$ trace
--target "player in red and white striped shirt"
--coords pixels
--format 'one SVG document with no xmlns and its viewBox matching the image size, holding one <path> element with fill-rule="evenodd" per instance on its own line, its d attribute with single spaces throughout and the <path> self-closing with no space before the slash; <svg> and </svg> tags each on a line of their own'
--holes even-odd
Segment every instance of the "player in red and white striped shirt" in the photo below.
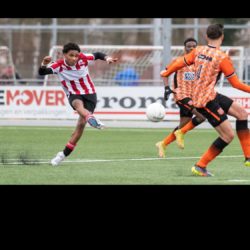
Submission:
<svg viewBox="0 0 250 250">
<path fill-rule="evenodd" d="M 81 53 L 80 47 L 74 43 L 69 43 L 63 46 L 63 54 L 64 58 L 51 63 L 52 58 L 49 56 L 44 57 L 39 72 L 40 75 L 57 74 L 61 82 L 63 88 L 73 109 L 77 111 L 79 115 L 77 126 L 69 141 L 66 145 L 63 151 L 58 153 L 51 161 L 52 166 L 56 166 L 73 151 L 77 143 L 82 135 L 87 122 L 93 127 L 99 129 L 103 129 L 104 124 L 94 117 L 93 114 L 96 106 L 97 100 L 96 92 L 94 84 L 89 74 L 88 67 L 88 62 L 93 61 L 98 59 L 106 61 L 109 64 L 117 61 L 117 58 L 113 58 L 101 52 L 96 52 L 92 54 L 87 54 Z"/>
</svg>

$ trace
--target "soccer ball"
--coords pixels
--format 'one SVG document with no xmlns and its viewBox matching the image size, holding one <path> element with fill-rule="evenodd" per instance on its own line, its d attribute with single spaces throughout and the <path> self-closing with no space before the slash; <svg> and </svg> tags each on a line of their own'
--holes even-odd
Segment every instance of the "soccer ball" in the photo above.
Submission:
<svg viewBox="0 0 250 250">
<path fill-rule="evenodd" d="M 163 105 L 157 102 L 153 103 L 152 103 L 148 106 L 147 107 L 146 111 L 146 115 L 149 120 L 153 122 L 159 122 L 163 120 L 165 116 L 165 109 Z"/>
</svg>

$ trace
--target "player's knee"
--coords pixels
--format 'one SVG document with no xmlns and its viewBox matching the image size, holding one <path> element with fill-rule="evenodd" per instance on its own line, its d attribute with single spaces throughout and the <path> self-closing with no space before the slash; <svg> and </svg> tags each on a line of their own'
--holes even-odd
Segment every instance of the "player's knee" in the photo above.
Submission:
<svg viewBox="0 0 250 250">
<path fill-rule="evenodd" d="M 240 109 L 240 111 L 238 113 L 237 119 L 242 120 L 247 120 L 248 118 L 248 114 L 245 109 L 241 108 L 243 109 Z"/>
<path fill-rule="evenodd" d="M 81 119 L 81 120 L 78 125 L 79 125 L 79 127 L 83 129 L 85 126 L 87 122 L 85 118 Z"/>
<path fill-rule="evenodd" d="M 86 121 L 84 121 L 80 123 L 79 126 L 80 129 L 83 130 L 86 124 Z"/>
<path fill-rule="evenodd" d="M 234 139 L 234 132 L 232 129 L 231 131 L 228 131 L 226 135 L 224 135 L 225 140 L 228 144 L 229 143 Z"/>
<path fill-rule="evenodd" d="M 196 117 L 197 122 L 200 123 L 204 122 L 206 120 L 205 116 L 204 118 L 198 117 Z"/>
<path fill-rule="evenodd" d="M 78 114 L 81 114 L 82 108 L 83 107 L 77 106 L 76 105 L 75 109 Z"/>
<path fill-rule="evenodd" d="M 84 128 L 87 122 L 84 116 L 80 115 L 77 125 L 77 128 L 82 129 Z"/>
</svg>

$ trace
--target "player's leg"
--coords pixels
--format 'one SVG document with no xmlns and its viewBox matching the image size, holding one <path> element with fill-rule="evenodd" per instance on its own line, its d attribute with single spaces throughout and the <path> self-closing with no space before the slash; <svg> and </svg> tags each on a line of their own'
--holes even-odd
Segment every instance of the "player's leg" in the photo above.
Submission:
<svg viewBox="0 0 250 250">
<path fill-rule="evenodd" d="M 73 108 L 77 111 L 79 115 L 83 117 L 89 124 L 91 126 L 98 129 L 102 129 L 104 128 L 104 124 L 92 114 L 92 112 L 87 109 L 88 108 L 84 106 L 89 102 L 89 100 L 91 101 L 93 100 L 90 100 L 94 98 L 94 94 L 90 95 L 82 96 L 80 97 L 88 101 L 87 103 L 85 100 L 85 105 L 84 104 L 82 100 L 78 99 L 74 99 L 72 102 L 72 104 Z"/>
<path fill-rule="evenodd" d="M 180 128 L 181 133 L 185 134 L 196 127 L 197 126 L 204 122 L 206 120 L 201 118 L 200 118 L 196 116 L 192 118 L 185 126 L 181 127 L 181 130 Z"/>
<path fill-rule="evenodd" d="M 155 145 L 156 147 L 158 152 L 158 156 L 161 158 L 165 158 L 166 156 L 166 147 L 176 139 L 175 134 L 174 136 L 174 131 L 178 129 L 178 127 L 176 127 L 171 133 L 166 136 L 163 140 L 156 143 Z"/>
<path fill-rule="evenodd" d="M 235 102 L 233 102 L 228 112 L 228 114 L 236 118 L 236 132 L 242 148 L 245 158 L 245 166 L 246 166 L 250 167 L 250 132 L 248 126 L 248 115 L 246 111 L 238 104 Z"/>
<path fill-rule="evenodd" d="M 66 144 L 64 149 L 62 152 L 58 152 L 56 156 L 51 160 L 51 164 L 54 166 L 58 166 L 65 158 L 66 157 L 70 155 L 75 148 L 78 142 L 82 135 L 86 124 L 86 119 L 81 116 L 79 116 L 77 124 L 74 132 L 73 132 L 71 137 L 67 144 Z"/>
<path fill-rule="evenodd" d="M 66 157 L 70 155 L 75 148 L 77 143 L 81 137 L 83 133 L 85 127 L 88 120 L 88 117 L 93 113 L 96 106 L 97 99 L 96 98 L 96 94 L 90 94 L 92 95 L 87 95 L 83 96 L 79 95 L 74 95 L 69 97 L 69 102 L 73 109 L 77 111 L 79 115 L 78 121 L 75 130 L 72 134 L 71 138 L 70 139 L 66 145 L 63 151 L 58 153 L 51 161 L 52 166 L 58 166 L 65 158 Z"/>
<path fill-rule="evenodd" d="M 51 165 L 54 166 L 58 166 L 65 158 L 66 157 L 70 155 L 71 153 L 75 148 L 77 142 L 80 138 L 82 135 L 84 128 L 86 124 L 86 117 L 90 114 L 89 110 L 83 108 L 84 106 L 83 99 L 82 101 L 81 96 L 77 96 L 75 95 L 70 98 L 69 97 L 69 102 L 74 110 L 78 110 L 82 111 L 80 112 L 77 125 L 70 139 L 66 145 L 63 151 L 57 153 L 57 154 L 51 161 Z"/>
<path fill-rule="evenodd" d="M 209 102 L 205 109 L 197 109 L 201 111 L 201 112 L 204 111 L 203 114 L 208 120 L 211 125 L 215 128 L 219 135 L 219 136 L 212 144 L 209 148 L 202 156 L 192 169 L 192 173 L 196 175 L 203 176 L 212 176 L 210 175 L 212 174 L 207 171 L 207 165 L 220 154 L 227 145 L 233 140 L 234 136 L 234 132 L 230 123 L 227 118 L 227 116 L 223 110 L 216 101 L 212 100 L 214 101 Z"/>
<path fill-rule="evenodd" d="M 181 112 L 180 113 L 183 118 L 183 120 L 181 119 L 180 125 L 178 130 L 175 131 L 174 134 L 176 137 L 176 141 L 179 148 L 184 149 L 184 134 L 191 130 L 195 127 L 202 123 L 205 119 L 200 113 L 198 118 L 197 116 L 192 119 L 193 113 L 194 110 L 198 113 L 194 108 L 193 105 L 192 100 L 189 98 L 185 98 L 181 100 L 176 103 L 179 104 Z"/>
<path fill-rule="evenodd" d="M 176 142 L 179 148 L 184 149 L 184 133 L 182 133 L 181 128 L 185 126 L 187 124 L 191 122 L 192 118 L 192 113 L 190 113 L 189 117 L 187 113 L 187 116 L 181 116 L 180 119 L 180 124 L 177 130 L 174 131 L 174 134 L 176 138 Z"/>
<path fill-rule="evenodd" d="M 96 94 L 89 94 L 87 95 L 70 95 L 69 98 L 69 102 L 73 109 L 77 111 L 77 113 L 85 119 L 90 125 L 91 126 L 99 129 L 103 128 L 103 123 L 102 123 L 92 115 L 96 106 L 97 100 Z"/>
<path fill-rule="evenodd" d="M 192 117 L 191 115 L 192 115 L 191 113 L 190 115 L 184 116 L 181 115 L 180 118 L 180 122 L 178 128 L 179 129 L 183 127 L 188 123 L 191 121 Z"/>
<path fill-rule="evenodd" d="M 72 151 L 80 139 L 82 135 L 87 122 L 89 122 L 89 117 L 91 116 L 95 109 L 97 101 L 96 94 L 88 94 L 90 95 L 85 95 L 81 96 L 81 99 L 76 99 L 72 101 L 72 105 L 74 109 L 78 111 L 79 115 L 78 121 L 75 130 L 72 135 L 69 141 L 70 146 L 71 144 Z M 67 156 L 71 153 L 67 148 L 67 151 L 65 147 L 65 155 Z"/>
<path fill-rule="evenodd" d="M 65 147 L 65 149 L 63 151 L 64 155 L 67 157 L 74 149 L 77 144 L 77 143 L 80 139 L 83 133 L 84 129 L 86 125 L 86 120 L 81 116 L 79 116 L 77 124 L 74 132 L 73 132 L 69 141 Z"/>
<path fill-rule="evenodd" d="M 242 148 L 245 158 L 245 166 L 250 166 L 250 132 L 248 126 L 248 115 L 244 108 L 230 98 L 224 95 L 218 93 L 217 96 L 220 105 L 226 113 L 236 118 L 236 132 Z"/>
<path fill-rule="evenodd" d="M 182 126 L 189 122 L 192 116 L 193 115 L 189 113 L 189 110 L 185 110 L 187 109 L 182 105 L 178 103 L 175 103 L 179 106 L 180 110 L 180 122 L 178 127 L 177 127 L 161 141 L 157 142 L 156 145 L 158 151 L 158 155 L 160 158 L 164 158 L 166 155 L 166 147 L 171 143 L 176 140 L 176 138 L 175 131 L 179 129 Z"/>
</svg>

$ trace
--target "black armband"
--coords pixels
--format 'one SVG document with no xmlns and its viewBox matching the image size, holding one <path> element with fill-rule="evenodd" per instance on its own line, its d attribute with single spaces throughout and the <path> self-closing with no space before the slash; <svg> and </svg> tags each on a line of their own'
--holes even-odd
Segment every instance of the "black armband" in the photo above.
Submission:
<svg viewBox="0 0 250 250">
<path fill-rule="evenodd" d="M 95 60 L 100 59 L 101 60 L 105 60 L 105 57 L 108 56 L 104 53 L 100 52 L 94 52 L 93 54 L 95 58 Z"/>
<path fill-rule="evenodd" d="M 38 73 L 40 74 L 38 75 L 42 75 L 53 74 L 53 70 L 50 68 L 45 67 L 41 66 L 39 69 Z"/>
</svg>

